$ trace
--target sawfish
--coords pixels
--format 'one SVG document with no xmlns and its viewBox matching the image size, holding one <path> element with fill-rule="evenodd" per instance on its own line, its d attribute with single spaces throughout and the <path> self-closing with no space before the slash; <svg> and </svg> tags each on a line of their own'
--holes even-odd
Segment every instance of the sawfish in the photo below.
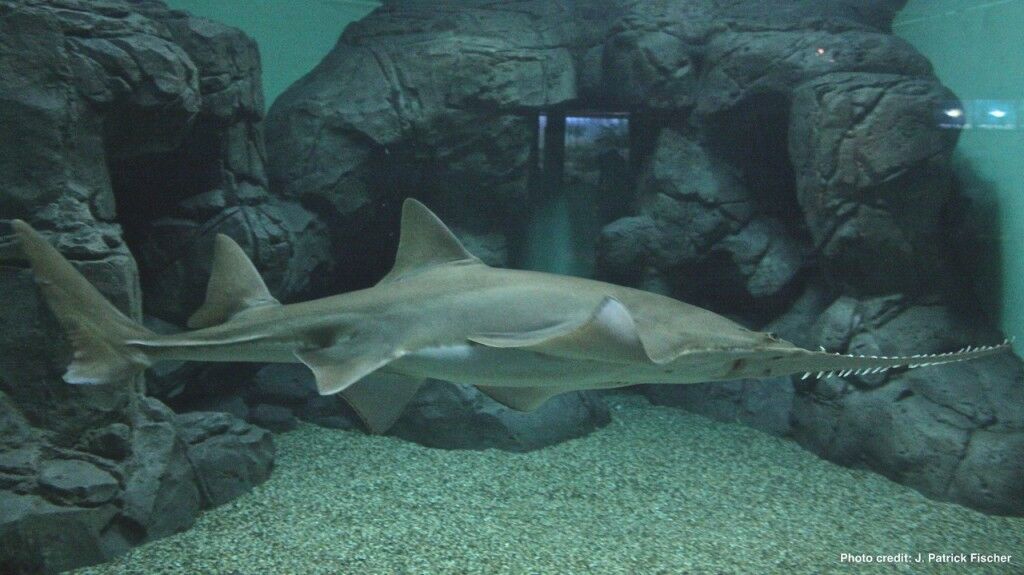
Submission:
<svg viewBox="0 0 1024 575">
<path fill-rule="evenodd" d="M 63 379 L 72 384 L 99 384 L 130 379 L 155 362 L 169 360 L 302 363 L 312 371 L 320 394 L 342 394 L 372 433 L 384 433 L 392 425 L 427 377 L 471 385 L 503 405 L 522 411 L 532 410 L 549 398 L 567 391 L 621 387 L 641 383 L 683 384 L 804 374 L 803 378 L 876 373 L 895 368 L 914 368 L 974 359 L 1008 350 L 1009 342 L 946 353 L 905 356 L 858 355 L 803 349 L 768 333 L 750 330 L 716 313 L 665 296 L 595 280 L 488 266 L 469 252 L 443 222 L 420 202 L 409 198 L 403 204 L 399 244 L 393 268 L 373 287 L 320 299 L 284 305 L 274 298 L 243 249 L 226 235 L 216 236 L 205 303 L 188 319 L 189 331 L 159 336 L 113 307 L 47 240 L 22 220 L 11 222 L 41 292 L 67 336 L 73 354 Z M 366 378 L 378 370 L 387 377 Z"/>
</svg>

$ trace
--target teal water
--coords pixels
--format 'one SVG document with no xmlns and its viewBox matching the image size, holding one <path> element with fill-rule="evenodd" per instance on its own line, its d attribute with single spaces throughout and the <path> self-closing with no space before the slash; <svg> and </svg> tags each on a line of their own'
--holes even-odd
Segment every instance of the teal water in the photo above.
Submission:
<svg viewBox="0 0 1024 575">
<path fill-rule="evenodd" d="M 167 0 L 168 6 L 239 28 L 256 40 L 260 48 L 263 73 L 263 84 L 267 107 L 289 86 L 317 65 L 337 42 L 341 32 L 349 23 L 359 20 L 381 4 L 373 0 L 306 0 L 285 2 L 281 0 L 234 0 L 213 2 L 209 0 Z"/>
</svg>

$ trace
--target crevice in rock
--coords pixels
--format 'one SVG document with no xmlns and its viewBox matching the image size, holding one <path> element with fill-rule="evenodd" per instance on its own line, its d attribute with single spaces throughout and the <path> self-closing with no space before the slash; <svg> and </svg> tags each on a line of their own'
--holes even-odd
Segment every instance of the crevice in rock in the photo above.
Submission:
<svg viewBox="0 0 1024 575">
<path fill-rule="evenodd" d="M 775 217 L 784 223 L 793 235 L 809 244 L 809 237 L 797 199 L 795 171 L 789 155 L 789 97 L 781 92 L 767 91 L 751 95 L 731 108 L 713 115 L 702 128 L 703 137 L 712 151 L 739 168 L 743 181 L 763 213 Z"/>
</svg>

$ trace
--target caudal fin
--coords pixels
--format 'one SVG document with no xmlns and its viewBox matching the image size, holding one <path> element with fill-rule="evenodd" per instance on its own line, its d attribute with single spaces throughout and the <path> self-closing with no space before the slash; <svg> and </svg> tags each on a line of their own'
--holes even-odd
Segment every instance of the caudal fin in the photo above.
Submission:
<svg viewBox="0 0 1024 575">
<path fill-rule="evenodd" d="M 127 340 L 155 337 L 153 333 L 123 314 L 105 298 L 53 247 L 37 232 L 22 220 L 13 220 L 12 225 L 20 241 L 22 251 L 31 264 L 39 289 L 65 332 L 73 349 L 73 358 L 64 375 L 65 382 L 76 384 L 94 384 L 122 380 L 140 371 L 150 364 L 143 352 L 126 344 Z"/>
</svg>

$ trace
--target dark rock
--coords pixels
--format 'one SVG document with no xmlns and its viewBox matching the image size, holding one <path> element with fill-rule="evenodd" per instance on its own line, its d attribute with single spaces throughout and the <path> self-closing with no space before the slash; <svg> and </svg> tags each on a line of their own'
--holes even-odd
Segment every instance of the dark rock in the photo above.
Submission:
<svg viewBox="0 0 1024 575">
<path fill-rule="evenodd" d="M 657 274 L 670 288 L 670 293 L 687 300 L 714 309 L 758 309 L 761 316 L 787 302 L 787 298 L 795 289 L 794 281 L 804 264 L 806 248 L 774 217 L 756 216 L 759 202 L 745 187 L 737 170 L 713 154 L 697 140 L 671 129 L 662 130 L 652 155 L 640 177 L 637 190 L 641 198 L 641 214 L 620 219 L 603 229 L 600 244 L 600 273 L 612 279 L 633 283 L 642 283 L 638 273 Z"/>
<path fill-rule="evenodd" d="M 358 417 L 347 403 L 340 397 L 336 395 L 322 396 L 316 395 L 309 398 L 306 402 L 297 412 L 298 418 L 323 427 L 338 429 L 354 429 L 361 428 Z"/>
<path fill-rule="evenodd" d="M 124 423 L 114 423 L 105 427 L 87 432 L 83 438 L 82 443 L 83 449 L 102 457 L 117 461 L 122 460 L 131 453 L 131 429 Z"/>
<path fill-rule="evenodd" d="M 225 25 L 179 11 L 167 11 L 159 7 L 148 9 L 142 7 L 143 13 L 165 24 L 174 40 L 196 65 L 202 98 L 202 113 L 229 122 L 241 117 L 257 117 L 262 115 L 263 109 L 260 62 L 256 42 L 238 30 Z M 240 167 L 236 163 L 232 168 Z"/>
<path fill-rule="evenodd" d="M 38 480 L 43 492 L 63 502 L 87 506 L 91 506 L 108 502 L 120 491 L 119 481 L 110 473 L 86 461 L 78 460 L 53 460 L 42 464 Z"/>
<path fill-rule="evenodd" d="M 0 562 L 0 569 L 5 573 L 59 573 L 84 565 L 98 563 L 110 557 L 109 550 L 105 548 L 102 533 L 117 513 L 117 508 L 110 504 L 86 508 L 56 505 L 36 495 L 20 494 L 0 490 Z"/>
<path fill-rule="evenodd" d="M 764 30 L 747 28 L 715 34 L 703 51 L 705 65 L 697 110 L 703 117 L 718 114 L 740 105 L 756 94 L 774 91 L 787 94 L 807 82 L 835 73 L 855 75 L 866 72 L 891 75 L 895 77 L 929 77 L 932 72 L 930 63 L 907 42 L 893 35 L 862 29 L 832 30 Z"/>
<path fill-rule="evenodd" d="M 747 380 L 687 385 L 643 385 L 643 393 L 653 404 L 679 407 L 720 421 L 731 422 L 741 422 L 749 426 L 774 435 L 787 436 L 790 431 L 790 421 L 794 392 L 792 383 L 787 377 L 765 380 Z"/>
<path fill-rule="evenodd" d="M 637 282 L 636 271 L 648 268 L 656 269 L 672 287 L 686 285 L 689 278 L 683 278 L 681 271 L 688 265 L 695 265 L 706 257 L 711 248 L 729 236 L 738 232 L 754 217 L 754 203 L 735 170 L 720 159 L 714 157 L 695 140 L 675 130 L 665 129 L 657 139 L 653 154 L 639 178 L 638 193 L 641 199 L 640 213 L 609 224 L 602 232 L 598 268 L 601 274 L 615 279 Z"/>
<path fill-rule="evenodd" d="M 835 297 L 819 278 L 810 280 L 802 294 L 797 297 L 788 310 L 775 318 L 763 328 L 764 331 L 771 332 L 796 345 L 809 349 L 814 349 L 817 344 L 814 335 L 813 327 L 821 314 L 835 301 Z"/>
<path fill-rule="evenodd" d="M 225 413 L 208 413 L 194 412 L 177 416 L 175 423 L 182 437 L 188 444 L 188 458 L 196 472 L 205 507 L 215 507 L 242 495 L 269 478 L 273 463 L 275 451 L 271 433 L 247 424 Z"/>
<path fill-rule="evenodd" d="M 279 97 L 269 115 L 270 180 L 277 193 L 321 206 L 348 229 L 387 229 L 391 211 L 383 208 L 410 189 L 435 199 L 445 219 L 459 226 L 482 221 L 516 221 L 529 137 L 510 115 L 547 109 L 568 101 L 581 109 L 636 111 L 636 116 L 665 114 L 674 119 L 697 110 L 699 131 L 763 94 L 778 92 L 780 108 L 799 85 L 833 72 L 885 74 L 903 78 L 930 77 L 929 63 L 906 43 L 887 33 L 895 2 L 880 12 L 854 1 L 802 4 L 739 2 L 726 5 L 710 2 L 632 3 L 609 1 L 583 6 L 567 1 L 532 3 L 494 19 L 489 3 L 470 1 L 459 4 L 459 17 L 430 3 L 390 3 L 349 29 L 322 65 Z M 695 224 L 662 251 L 648 241 L 647 249 L 671 258 L 690 236 L 718 235 L 714 209 L 685 220 Z M 682 174 L 674 182 L 701 181 L 700 172 L 685 163 L 661 161 Z M 367 234 L 353 233 L 344 240 L 363 244 L 363 252 L 379 253 Z M 748 121 L 737 127 L 749 133 L 763 128 Z M 445 190 L 432 190 L 431 181 L 449 182 Z M 778 148 L 786 148 L 784 119 Z M 497 232 L 492 224 L 477 232 Z M 734 144 L 738 156 L 747 148 Z M 376 273 L 386 269 L 370 263 Z M 823 56 L 815 48 L 828 46 Z"/>
<path fill-rule="evenodd" d="M 307 211 L 296 204 L 264 199 L 256 206 L 234 205 L 207 219 L 157 218 L 146 223 L 141 247 L 138 251 L 143 274 L 147 313 L 181 324 L 202 304 L 210 271 L 214 237 L 220 232 L 231 236 L 251 255 L 274 294 L 283 299 L 323 288 L 316 281 L 328 274 L 329 246 L 325 227 Z"/>
<path fill-rule="evenodd" d="M 815 344 L 828 350 L 839 350 L 847 348 L 850 342 L 852 330 L 860 319 L 858 314 L 859 301 L 853 297 L 841 296 L 833 301 L 827 308 L 823 310 L 813 323 L 809 327 Z"/>
<path fill-rule="evenodd" d="M 258 371 L 255 376 L 251 393 L 255 401 L 262 401 L 286 404 L 299 404 L 318 394 L 313 374 L 307 366 L 300 364 L 269 364 Z"/>
<path fill-rule="evenodd" d="M 8 408 L 18 414 L 4 419 L 16 433 L 33 435 L 37 433 L 22 427 L 25 423 L 51 432 L 50 440 L 60 445 L 73 445 L 89 430 L 123 420 L 130 407 L 131 385 L 90 386 L 70 386 L 59 379 L 71 355 L 63 336 L 39 296 L 28 270 L 0 266 L 0 286 L 5 297 L 5 305 L 0 306 L 0 322 L 5 326 L 0 332 L 0 386 L 7 399 Z M 139 295 L 132 281 L 134 266 L 129 258 L 120 255 L 80 265 L 79 269 L 125 310 L 137 313 Z"/>
<path fill-rule="evenodd" d="M 249 421 L 254 424 L 274 432 L 280 432 L 289 431 L 296 428 L 298 424 L 297 420 L 292 410 L 285 406 L 270 404 L 259 404 L 251 409 L 249 415 Z"/>
<path fill-rule="evenodd" d="M 577 96 L 575 64 L 567 44 L 570 32 L 557 25 L 534 30 L 535 15 L 507 11 L 502 18 L 493 18 L 488 8 L 469 3 L 459 9 L 460 16 L 420 3 L 382 7 L 398 20 L 372 17 L 347 29 L 337 49 L 323 62 L 322 73 L 305 77 L 278 98 L 268 119 L 269 173 L 275 193 L 320 208 L 334 222 L 336 257 L 365 270 L 359 279 L 365 284 L 386 272 L 395 242 L 380 245 L 380 235 L 365 232 L 387 228 L 397 215 L 399 195 L 414 189 L 421 199 L 437 200 L 431 204 L 448 223 L 471 235 L 497 237 L 506 233 L 507 215 L 519 209 L 526 197 L 535 119 L 517 114 L 525 108 L 536 110 L 570 101 Z M 569 2 L 536 3 L 529 8 L 555 19 L 575 16 Z M 466 47 L 453 52 L 450 37 L 416 34 L 413 29 L 458 29 L 458 45 Z M 381 95 L 403 93 L 396 107 L 385 103 Z M 526 34 L 509 33 L 509 25 Z M 332 126 L 321 130 L 321 122 Z"/>
<path fill-rule="evenodd" d="M 495 448 L 513 451 L 529 451 L 584 435 L 610 422 L 610 417 L 607 407 L 595 392 L 574 392 L 555 396 L 534 411 L 526 413 L 515 411 L 498 404 L 472 387 L 430 380 L 421 390 L 389 433 L 431 447 L 450 449 L 482 449 Z"/>
<path fill-rule="evenodd" d="M 147 394 L 166 401 L 179 395 L 184 391 L 189 382 L 196 379 L 199 373 L 199 368 L 193 363 L 181 361 L 167 361 L 165 362 L 158 362 L 149 368 L 146 373 L 146 390 Z M 161 335 L 169 335 L 183 331 L 181 327 L 147 314 L 144 318 L 145 327 Z"/>
<path fill-rule="evenodd" d="M 644 274 L 658 273 L 653 265 L 652 248 L 661 232 L 653 219 L 647 215 L 623 217 L 602 228 L 598 250 L 597 274 L 627 284 L 635 284 L 640 282 Z"/>
<path fill-rule="evenodd" d="M 20 447 L 12 449 L 8 449 L 0 451 L 0 472 L 18 475 L 36 475 L 39 467 L 40 452 L 40 448 L 38 444 L 26 444 Z"/>
<path fill-rule="evenodd" d="M 1021 472 L 1020 463 L 1024 458 L 1024 432 L 998 432 L 978 429 L 974 431 L 968 439 L 960 464 L 955 471 L 953 481 L 949 486 L 948 497 L 955 501 L 963 501 L 969 505 L 990 513 L 1019 516 L 1024 514 L 1024 498 L 1019 497 L 1024 490 L 1024 476 Z"/>
<path fill-rule="evenodd" d="M 794 288 L 793 283 L 804 262 L 804 249 L 795 239 L 791 237 L 779 221 L 767 218 L 760 218 L 751 222 L 737 233 L 725 238 L 709 251 L 710 261 L 705 268 L 711 281 L 697 281 L 706 290 L 716 292 L 716 298 L 723 300 L 734 300 L 737 307 L 748 306 L 766 306 L 773 303 L 778 304 Z"/>
<path fill-rule="evenodd" d="M 71 78 L 92 106 L 79 106 L 96 113 L 85 118 L 92 122 L 76 129 L 91 145 L 74 147 L 74 154 L 89 156 L 69 159 L 97 172 L 83 188 L 99 190 L 98 198 L 72 197 L 104 208 L 101 218 L 112 219 L 115 194 L 125 232 L 138 258 L 149 313 L 181 325 L 201 302 L 209 272 L 209 249 L 215 232 L 229 233 L 251 252 L 276 295 L 286 299 L 301 292 L 319 288 L 329 262 L 326 230 L 309 211 L 292 202 L 274 200 L 266 193 L 265 158 L 261 121 L 263 110 L 258 53 L 254 42 L 240 31 L 178 11 L 169 11 L 159 2 L 119 3 L 121 12 L 99 15 L 71 0 L 72 10 L 51 10 L 64 27 L 74 64 Z M 36 6 L 24 11 L 46 15 L 52 12 Z M 91 220 L 93 215 L 86 211 L 77 218 Z"/>
<path fill-rule="evenodd" d="M 942 130 L 934 118 L 934 110 L 956 98 L 933 78 L 859 73 L 826 75 L 795 90 L 789 146 L 797 179 L 798 197 L 815 244 L 822 246 L 823 266 L 829 281 L 842 289 L 863 294 L 929 291 L 941 286 L 945 276 L 941 213 L 950 198 L 953 184 L 950 159 L 958 131 Z"/>
<path fill-rule="evenodd" d="M 174 416 L 174 421 L 179 437 L 188 445 L 195 445 L 215 436 L 222 435 L 226 433 L 239 433 L 253 428 L 252 426 L 226 413 L 210 412 L 190 412 Z"/>
<path fill-rule="evenodd" d="M 216 395 L 212 396 L 201 397 L 188 405 L 189 411 L 208 412 L 220 412 L 228 414 L 243 421 L 249 420 L 249 408 L 244 399 L 237 395 Z"/>
<path fill-rule="evenodd" d="M 28 219 L 119 309 L 132 318 L 141 318 L 139 274 L 124 237 L 137 254 L 143 253 L 150 223 L 174 210 L 179 202 L 214 190 L 224 190 L 224 198 L 206 196 L 185 204 L 181 213 L 205 222 L 219 217 L 214 208 L 244 206 L 271 214 L 251 228 L 235 226 L 249 234 L 271 266 L 283 271 L 271 278 L 285 293 L 315 278 L 316 221 L 299 206 L 272 202 L 265 191 L 258 59 L 253 42 L 236 30 L 168 11 L 160 2 L 82 1 L 25 2 L 0 0 L 0 101 L 4 137 L 0 143 L 0 166 L 7 175 L 0 199 L 0 220 Z M 199 483 L 167 406 L 141 395 L 141 380 L 94 386 L 69 386 L 60 380 L 70 355 L 65 337 L 40 299 L 30 274 L 7 236 L 0 238 L 0 294 L 0 472 L 0 573 L 56 572 L 103 561 L 143 541 L 176 532 L 192 524 L 200 509 Z M 157 386 L 170 395 L 186 387 L 166 380 Z M 239 491 L 223 489 L 220 501 Z M 284 272 L 290 257 L 296 267 Z"/>
<path fill-rule="evenodd" d="M 252 385 L 253 376 L 258 368 L 258 364 L 244 363 L 240 364 L 213 362 L 168 361 L 170 362 L 159 362 L 146 371 L 146 390 L 149 395 L 159 399 L 176 412 L 189 411 L 228 411 L 244 419 L 247 407 L 236 402 L 231 398 L 240 399 Z"/>
<path fill-rule="evenodd" d="M 171 149 L 180 143 L 190 119 L 199 109 L 195 67 L 179 47 L 145 19 L 128 17 L 128 13 L 99 13 L 75 1 L 60 4 L 3 2 L 0 35 L 11 39 L 5 52 L 0 90 L 6 102 L 0 120 L 10 130 L 0 147 L 0 168 L 10 175 L 0 202 L 1 216 L 29 213 L 68 194 L 97 208 L 100 217 L 112 218 L 114 202 L 106 172 L 105 154 L 143 153 Z"/>
<path fill-rule="evenodd" d="M 191 526 L 199 514 L 201 503 L 195 472 L 188 460 L 185 445 L 170 422 L 138 424 L 134 430 L 132 458 L 126 463 L 126 476 L 123 495 L 123 516 L 144 529 L 144 539 L 154 539 L 175 533 Z"/>
<path fill-rule="evenodd" d="M 658 230 L 658 235 L 650 240 L 651 260 L 656 267 L 665 270 L 675 268 L 698 259 L 705 255 L 712 246 L 743 228 L 753 217 L 755 208 L 753 199 L 743 185 L 737 172 L 722 160 L 713 156 L 695 140 L 673 130 L 663 130 L 655 146 L 653 156 L 640 177 L 638 193 L 642 200 L 641 212 L 652 220 Z"/>
<path fill-rule="evenodd" d="M 37 439 L 38 432 L 34 429 L 20 412 L 14 402 L 0 388 L 0 451 L 11 449 L 19 449 L 23 446 L 32 442 Z"/>
<path fill-rule="evenodd" d="M 935 498 L 956 501 L 994 513 L 1019 514 L 1019 477 L 1024 476 L 1024 463 L 1013 457 L 1024 434 L 1024 368 L 1018 358 L 1006 354 L 973 361 L 905 371 L 797 382 L 792 414 L 794 438 L 813 452 L 846 465 L 867 467 Z M 992 330 L 976 327 L 971 320 L 943 305 L 915 305 L 896 297 L 859 300 L 847 296 L 837 300 L 817 319 L 809 333 L 830 350 L 881 355 L 933 353 L 997 341 L 999 336 Z M 974 447 L 975 437 L 982 440 Z"/>
<path fill-rule="evenodd" d="M 603 45 L 601 53 L 602 59 L 601 82 L 606 91 L 605 97 L 610 97 L 624 107 L 648 107 L 654 109 L 675 109 L 692 107 L 700 74 L 698 63 L 699 50 L 668 30 L 627 28 L 610 37 Z"/>
<path fill-rule="evenodd" d="M 157 399 L 152 397 L 147 396 L 140 399 L 140 406 L 142 411 L 145 415 L 147 421 L 162 422 L 172 422 L 175 416 L 174 412 L 168 406 Z"/>
</svg>

